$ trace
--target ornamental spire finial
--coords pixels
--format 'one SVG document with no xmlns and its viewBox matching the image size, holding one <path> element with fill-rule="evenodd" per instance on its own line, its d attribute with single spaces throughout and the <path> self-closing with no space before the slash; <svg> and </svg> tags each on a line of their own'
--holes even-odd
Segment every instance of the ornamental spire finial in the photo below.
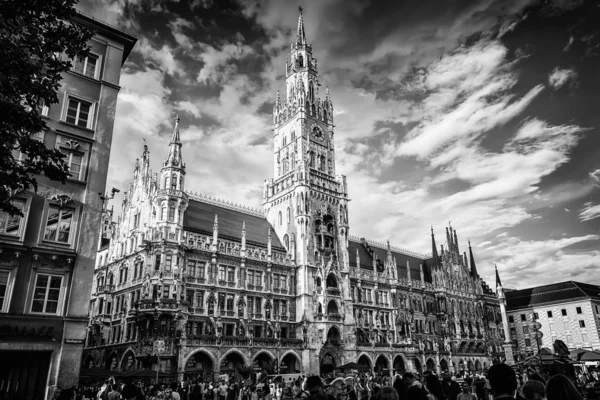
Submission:
<svg viewBox="0 0 600 400">
<path fill-rule="evenodd" d="M 300 5 L 300 7 L 298 7 L 299 13 L 298 21 L 297 34 L 296 42 L 298 45 L 302 45 L 306 44 L 306 38 L 303 19 L 303 9 Z"/>
</svg>

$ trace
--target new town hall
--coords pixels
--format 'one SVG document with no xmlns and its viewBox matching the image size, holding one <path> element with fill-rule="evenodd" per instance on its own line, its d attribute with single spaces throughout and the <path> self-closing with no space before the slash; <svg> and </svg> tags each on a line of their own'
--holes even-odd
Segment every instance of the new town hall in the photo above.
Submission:
<svg viewBox="0 0 600 400">
<path fill-rule="evenodd" d="M 431 256 L 423 256 L 385 244 L 350 236 L 346 177 L 336 173 L 332 100 L 328 89 L 323 99 L 319 97 L 319 77 L 311 46 L 306 41 L 303 20 L 300 13 L 295 43 L 291 47 L 290 62 L 286 64 L 286 96 L 277 95 L 273 113 L 274 133 L 274 177 L 264 183 L 264 211 L 259 211 L 195 194 L 187 186 L 178 118 L 160 174 L 151 173 L 147 147 L 135 164 L 132 182 L 124 197 L 121 216 L 113 223 L 112 212 L 105 206 L 101 249 L 98 253 L 89 324 L 82 368 L 98 367 L 122 372 L 155 368 L 157 361 L 161 371 L 180 378 L 187 373 L 209 376 L 239 373 L 240 367 L 261 369 L 270 373 L 327 373 L 346 362 L 358 362 L 384 374 L 403 371 L 484 370 L 502 350 L 503 333 L 497 296 L 478 275 L 472 251 L 460 253 L 457 232 L 449 226 L 439 248 L 431 231 Z M 153 357 L 159 342 L 160 358 Z"/>
</svg>

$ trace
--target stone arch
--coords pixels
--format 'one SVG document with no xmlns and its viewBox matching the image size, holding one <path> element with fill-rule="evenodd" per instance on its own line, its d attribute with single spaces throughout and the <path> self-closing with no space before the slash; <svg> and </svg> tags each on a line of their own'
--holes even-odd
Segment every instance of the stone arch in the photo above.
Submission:
<svg viewBox="0 0 600 400">
<path fill-rule="evenodd" d="M 475 363 L 475 369 L 477 372 L 481 372 L 482 370 L 481 362 L 478 360 L 476 360 Z"/>
<path fill-rule="evenodd" d="M 82 369 L 91 369 L 95 367 L 96 367 L 94 358 L 92 354 L 88 354 L 84 359 L 82 366 Z"/>
<path fill-rule="evenodd" d="M 449 366 L 448 362 L 445 358 L 441 358 L 440 361 L 440 369 L 442 372 L 447 371 L 449 370 Z"/>
<path fill-rule="evenodd" d="M 200 349 L 195 349 L 189 353 L 185 359 L 184 365 L 185 365 L 189 362 L 192 357 L 199 353 L 201 353 L 207 356 L 208 356 L 212 363 L 214 369 L 215 367 L 215 370 L 218 364 L 218 361 L 214 355 L 209 351 L 205 349 L 199 348 Z"/>
<path fill-rule="evenodd" d="M 274 354 L 270 351 L 265 349 L 261 349 L 263 350 L 259 350 L 252 358 L 254 363 L 260 355 L 264 354 L 268 356 L 271 360 L 275 360 L 277 359 Z"/>
<path fill-rule="evenodd" d="M 134 369 L 135 369 L 135 353 L 132 347 L 130 345 L 125 351 L 122 357 L 121 358 L 119 365 L 120 365 L 120 371 L 130 371 Z M 133 359 L 129 359 L 129 356 L 133 357 L 131 358 Z"/>
<path fill-rule="evenodd" d="M 417 358 L 414 358 L 414 366 L 417 373 L 422 374 L 423 370 L 423 368 L 421 360 Z"/>
<path fill-rule="evenodd" d="M 361 352 L 357 358 L 357 363 L 362 365 L 366 365 L 367 366 L 372 370 L 374 365 L 373 361 L 371 357 L 368 353 L 364 352 Z"/>
<path fill-rule="evenodd" d="M 378 355 L 375 361 L 374 371 L 379 374 L 383 373 L 385 375 L 390 375 L 390 362 L 389 358 L 385 355 L 383 354 L 379 354 L 381 355 Z"/>
<path fill-rule="evenodd" d="M 281 357 L 279 361 L 280 370 L 283 369 L 286 371 L 280 373 L 289 373 L 302 372 L 302 361 L 300 356 L 296 352 L 292 350 L 288 350 L 288 351 L 284 353 Z M 297 365 L 297 369 L 291 364 L 293 362 Z"/>
<path fill-rule="evenodd" d="M 341 365 L 339 356 L 333 351 L 324 347 L 319 356 L 319 372 L 321 375 L 330 373 L 334 372 L 337 366 Z"/>
<path fill-rule="evenodd" d="M 327 307 L 327 313 L 330 314 L 339 314 L 339 308 L 336 300 L 334 299 L 332 299 L 328 302 Z"/>
<path fill-rule="evenodd" d="M 404 355 L 400 354 L 396 354 L 393 358 L 393 361 L 392 366 L 395 373 L 399 373 L 400 375 L 404 372 L 407 371 L 408 362 Z"/>
<path fill-rule="evenodd" d="M 341 344 L 341 339 L 342 337 L 340 331 L 338 327 L 334 325 L 335 326 L 330 327 L 327 333 L 327 341 L 337 345 L 337 344 Z"/>
<path fill-rule="evenodd" d="M 326 281 L 326 287 L 330 287 L 337 288 L 338 286 L 338 279 L 334 273 L 332 272 L 328 274 Z"/>
<path fill-rule="evenodd" d="M 428 371 L 435 371 L 436 369 L 436 364 L 434 359 L 430 357 L 429 357 L 426 362 L 426 367 Z"/>
<path fill-rule="evenodd" d="M 230 349 L 223 354 L 220 359 L 219 364 L 219 371 L 221 374 L 226 373 L 233 376 L 237 379 L 241 378 L 238 369 L 247 365 L 247 360 L 243 353 L 236 349 Z"/>
<path fill-rule="evenodd" d="M 246 356 L 239 350 L 235 348 L 231 348 L 221 355 L 219 361 L 220 363 L 229 355 L 234 353 L 240 356 L 242 359 L 244 363 L 244 365 L 248 365 L 248 360 Z"/>
</svg>

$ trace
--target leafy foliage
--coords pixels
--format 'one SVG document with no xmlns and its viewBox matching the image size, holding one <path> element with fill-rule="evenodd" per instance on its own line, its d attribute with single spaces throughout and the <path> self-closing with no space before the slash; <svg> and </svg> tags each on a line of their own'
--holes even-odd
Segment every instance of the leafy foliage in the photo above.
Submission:
<svg viewBox="0 0 600 400">
<path fill-rule="evenodd" d="M 7 0 L 0 2 L 0 84 L 0 138 L 0 211 L 21 215 L 20 211 L 10 204 L 10 197 L 20 190 L 37 189 L 36 175 L 43 175 L 52 180 L 64 183 L 68 175 L 68 168 L 63 155 L 59 150 L 47 148 L 44 144 L 34 139 L 32 135 L 49 128 L 40 113 L 42 105 L 58 104 L 58 91 L 63 73 L 71 68 L 71 59 L 88 50 L 87 43 L 94 33 L 88 29 L 70 21 L 76 13 L 74 6 L 78 0 Z M 24 156 L 22 161 L 15 159 L 12 151 L 20 151 Z"/>
</svg>

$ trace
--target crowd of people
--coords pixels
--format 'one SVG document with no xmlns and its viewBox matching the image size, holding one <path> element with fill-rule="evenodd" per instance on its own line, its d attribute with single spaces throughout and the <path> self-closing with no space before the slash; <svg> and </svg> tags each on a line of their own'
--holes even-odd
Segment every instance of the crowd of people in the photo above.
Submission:
<svg viewBox="0 0 600 400">
<path fill-rule="evenodd" d="M 454 376 L 447 372 L 443 373 L 441 378 L 429 371 L 421 375 L 409 372 L 393 377 L 368 373 L 355 373 L 339 379 L 315 376 L 280 379 L 258 376 L 254 379 L 225 379 L 207 382 L 201 379 L 189 379 L 182 382 L 169 384 L 152 384 L 141 381 L 119 382 L 112 378 L 106 381 L 100 386 L 85 386 L 57 391 L 55 400 L 290 400 L 302 398 L 309 400 L 504 400 L 508 399 L 531 400 L 579 400 L 596 398 L 581 383 L 598 382 L 598 375 L 578 375 L 575 382 L 561 374 L 550 376 L 530 370 L 519 373 L 506 364 L 495 364 L 485 374 Z"/>
</svg>

